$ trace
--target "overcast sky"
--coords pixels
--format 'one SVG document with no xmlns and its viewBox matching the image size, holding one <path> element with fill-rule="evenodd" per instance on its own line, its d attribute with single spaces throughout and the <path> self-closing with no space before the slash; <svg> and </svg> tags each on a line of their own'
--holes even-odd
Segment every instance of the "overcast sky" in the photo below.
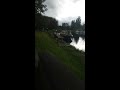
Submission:
<svg viewBox="0 0 120 90">
<path fill-rule="evenodd" d="M 79 15 L 81 18 L 81 22 L 84 23 L 85 23 L 85 0 L 46 0 L 45 3 L 46 4 L 48 9 L 45 13 L 46 16 L 48 16 L 56 18 L 59 22 L 60 25 L 62 22 L 69 22 L 70 24 L 71 20 L 75 20 Z"/>
</svg>

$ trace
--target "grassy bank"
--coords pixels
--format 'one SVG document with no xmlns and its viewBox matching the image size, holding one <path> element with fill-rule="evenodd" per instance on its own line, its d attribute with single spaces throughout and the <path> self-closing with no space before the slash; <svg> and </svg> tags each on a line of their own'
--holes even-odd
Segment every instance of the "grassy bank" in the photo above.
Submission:
<svg viewBox="0 0 120 90">
<path fill-rule="evenodd" d="M 53 55 L 63 62 L 67 66 L 82 80 L 86 79 L 85 78 L 85 63 L 84 65 L 85 60 L 84 62 L 85 58 L 84 53 L 81 52 L 77 50 L 71 46 L 67 47 L 59 47 L 55 39 L 51 37 L 48 33 L 42 32 L 35 32 L 35 47 L 37 48 L 38 52 L 42 54 L 43 52 L 47 52 Z"/>
</svg>

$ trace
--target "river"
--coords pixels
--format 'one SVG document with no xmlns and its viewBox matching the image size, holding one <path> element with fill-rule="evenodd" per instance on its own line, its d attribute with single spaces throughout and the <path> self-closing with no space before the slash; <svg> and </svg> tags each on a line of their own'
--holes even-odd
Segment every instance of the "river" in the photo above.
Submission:
<svg viewBox="0 0 120 90">
<path fill-rule="evenodd" d="M 84 39 L 81 37 L 79 37 L 79 38 L 76 42 L 75 38 L 72 38 L 72 43 L 71 41 L 70 45 L 75 47 L 76 49 L 81 50 L 85 52 L 85 39 Z"/>
</svg>

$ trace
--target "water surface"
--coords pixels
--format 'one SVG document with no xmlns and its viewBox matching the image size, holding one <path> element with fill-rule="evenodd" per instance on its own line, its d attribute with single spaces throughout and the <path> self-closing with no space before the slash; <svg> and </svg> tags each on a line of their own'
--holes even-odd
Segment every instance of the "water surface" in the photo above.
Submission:
<svg viewBox="0 0 120 90">
<path fill-rule="evenodd" d="M 85 39 L 84 39 L 80 37 L 79 38 L 77 42 L 74 37 L 73 39 L 72 37 L 72 42 L 69 44 L 75 47 L 76 49 L 81 50 L 85 52 Z"/>
</svg>

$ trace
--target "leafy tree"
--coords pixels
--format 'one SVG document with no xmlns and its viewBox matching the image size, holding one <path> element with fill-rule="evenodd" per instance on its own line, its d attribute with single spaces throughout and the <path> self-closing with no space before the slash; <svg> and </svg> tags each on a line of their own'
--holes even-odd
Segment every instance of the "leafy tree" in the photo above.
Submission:
<svg viewBox="0 0 120 90">
<path fill-rule="evenodd" d="M 71 28 L 72 30 L 81 29 L 81 20 L 80 15 L 76 20 L 72 20 L 71 23 Z"/>
<path fill-rule="evenodd" d="M 75 24 L 76 28 L 77 29 L 81 29 L 81 20 L 80 15 L 76 20 L 76 26 Z"/>
<path fill-rule="evenodd" d="M 71 29 L 74 30 L 75 28 L 75 20 L 72 20 L 71 25 Z"/>
<path fill-rule="evenodd" d="M 62 29 L 64 29 L 69 30 L 69 26 L 70 27 L 68 23 L 62 23 Z"/>
<path fill-rule="evenodd" d="M 35 14 L 39 14 L 37 13 L 41 14 L 43 13 L 48 9 L 46 8 L 47 6 L 42 3 L 46 2 L 44 1 L 46 0 L 35 0 Z"/>
<path fill-rule="evenodd" d="M 44 27 L 42 20 L 43 22 L 43 18 L 42 13 L 43 13 L 47 10 L 46 5 L 45 5 L 42 3 L 46 1 L 44 0 L 35 0 L 35 30 L 39 29 L 39 30 L 43 28 L 43 25 Z"/>
<path fill-rule="evenodd" d="M 82 25 L 82 30 L 85 31 L 85 24 Z"/>
<path fill-rule="evenodd" d="M 81 30 L 84 31 L 85 31 L 85 22 L 82 26 L 81 24 Z"/>
</svg>

